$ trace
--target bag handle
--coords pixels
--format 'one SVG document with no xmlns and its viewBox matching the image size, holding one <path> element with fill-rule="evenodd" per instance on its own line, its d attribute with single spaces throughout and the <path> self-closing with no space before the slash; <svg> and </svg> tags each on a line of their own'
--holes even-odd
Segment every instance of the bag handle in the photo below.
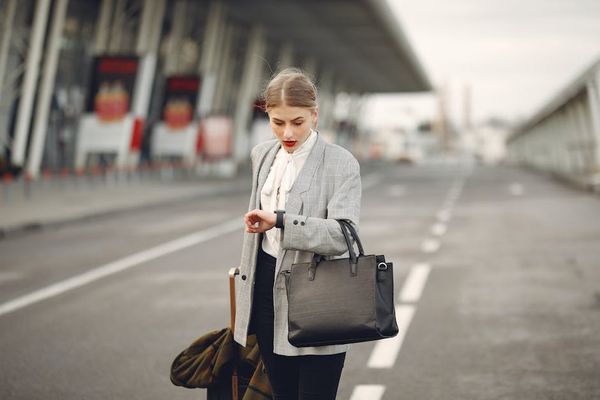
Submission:
<svg viewBox="0 0 600 400">
<path fill-rule="evenodd" d="M 341 219 L 337 221 L 339 221 L 343 223 L 347 228 L 350 232 L 351 236 L 353 237 L 357 244 L 359 250 L 359 254 L 360 256 L 364 256 L 364 249 L 362 245 L 362 243 L 354 227 L 349 220 L 345 219 Z M 350 246 L 352 246 L 351 242 L 350 241 Z"/>
<path fill-rule="evenodd" d="M 358 258 L 354 250 L 352 243 L 350 234 L 346 228 L 343 220 L 336 220 L 339 224 L 347 246 L 349 254 L 350 267 L 352 276 L 357 276 L 357 266 Z M 315 252 L 312 259 L 308 269 L 308 278 L 310 281 L 314 280 L 316 273 L 316 268 L 319 263 L 323 258 L 323 256 Z M 359 251 L 362 251 L 362 245 L 359 246 Z M 359 254 L 364 255 L 364 252 Z"/>
<path fill-rule="evenodd" d="M 339 224 L 344 235 L 350 257 L 349 259 L 350 263 L 350 268 L 351 276 L 357 276 L 357 269 L 358 257 L 354 251 L 353 245 L 351 239 L 351 232 L 347 225 L 347 221 L 343 220 L 337 220 Z M 362 247 L 359 247 L 359 251 L 362 250 Z"/>
<path fill-rule="evenodd" d="M 355 263 L 357 262 L 357 256 L 354 250 L 352 243 L 350 234 L 346 228 L 343 220 L 337 220 L 339 224 L 345 239 L 349 254 L 350 258 L 354 264 Z"/>
</svg>

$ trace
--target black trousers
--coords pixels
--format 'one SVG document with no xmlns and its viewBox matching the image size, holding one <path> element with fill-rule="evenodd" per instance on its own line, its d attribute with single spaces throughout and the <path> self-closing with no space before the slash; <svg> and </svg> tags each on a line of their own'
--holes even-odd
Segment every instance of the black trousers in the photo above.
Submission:
<svg viewBox="0 0 600 400">
<path fill-rule="evenodd" d="M 276 258 L 263 251 L 260 240 L 255 278 L 254 297 L 252 308 L 251 329 L 256 335 L 261 355 L 272 387 L 274 400 L 335 400 L 341 374 L 344 364 L 346 353 L 327 355 L 284 356 L 273 353 L 274 325 L 273 290 Z"/>
</svg>

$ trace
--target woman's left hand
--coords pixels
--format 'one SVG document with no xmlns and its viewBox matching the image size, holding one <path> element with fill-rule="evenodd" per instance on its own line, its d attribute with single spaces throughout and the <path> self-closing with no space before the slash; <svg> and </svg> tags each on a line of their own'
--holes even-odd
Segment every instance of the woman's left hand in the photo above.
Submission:
<svg viewBox="0 0 600 400">
<path fill-rule="evenodd" d="M 250 211 L 244 215 L 244 221 L 246 225 L 246 232 L 255 233 L 261 233 L 267 231 L 275 226 L 276 218 L 276 214 L 267 212 L 266 210 L 255 209 Z M 258 226 L 254 225 L 258 222 Z"/>
</svg>

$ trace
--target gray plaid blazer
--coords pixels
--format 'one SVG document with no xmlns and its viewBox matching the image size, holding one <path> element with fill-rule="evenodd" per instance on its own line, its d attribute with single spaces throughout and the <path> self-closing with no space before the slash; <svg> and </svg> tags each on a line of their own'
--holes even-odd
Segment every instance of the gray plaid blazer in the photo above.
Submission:
<svg viewBox="0 0 600 400">
<path fill-rule="evenodd" d="M 317 139 L 296 179 L 293 186 L 286 199 L 284 226 L 280 231 L 280 249 L 277 259 L 273 291 L 274 303 L 274 352 L 282 355 L 333 354 L 348 351 L 349 345 L 339 345 L 299 348 L 291 345 L 288 341 L 288 308 L 284 275 L 280 272 L 290 269 L 293 263 L 310 261 L 315 252 L 331 259 L 346 255 L 347 247 L 340 226 L 334 219 L 349 219 L 358 231 L 361 197 L 361 183 L 359 162 L 349 151 L 339 145 L 327 143 L 317 130 Z M 240 273 L 236 278 L 236 313 L 234 338 L 242 347 L 246 344 L 251 313 L 257 253 L 261 234 L 244 232 L 240 269 Z M 277 152 L 282 145 L 276 138 L 256 145 L 251 151 L 252 171 L 252 190 L 248 210 L 260 208 L 260 192 L 265 182 Z"/>
</svg>

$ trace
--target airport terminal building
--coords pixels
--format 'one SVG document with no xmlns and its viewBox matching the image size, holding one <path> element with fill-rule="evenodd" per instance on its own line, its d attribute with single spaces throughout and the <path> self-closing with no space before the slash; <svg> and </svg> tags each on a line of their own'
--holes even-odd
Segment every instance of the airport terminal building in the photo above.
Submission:
<svg viewBox="0 0 600 400">
<path fill-rule="evenodd" d="M 100 165 L 110 165 L 116 168 L 133 168 L 159 160 L 177 160 L 187 165 L 226 159 L 236 166 L 248 159 L 250 146 L 271 136 L 264 112 L 259 109 L 261 90 L 268 77 L 288 65 L 302 68 L 316 79 L 320 98 L 319 130 L 330 139 L 350 148 L 360 146 L 356 128 L 365 96 L 374 93 L 430 91 L 430 83 L 386 0 L 320 0 L 296 1 L 255 0 L 0 0 L 0 142 L 3 148 L 0 158 L 1 172 L 36 179 L 45 171 L 80 170 Z M 344 122 L 337 119 L 333 110 L 342 92 L 349 111 Z"/>
</svg>

